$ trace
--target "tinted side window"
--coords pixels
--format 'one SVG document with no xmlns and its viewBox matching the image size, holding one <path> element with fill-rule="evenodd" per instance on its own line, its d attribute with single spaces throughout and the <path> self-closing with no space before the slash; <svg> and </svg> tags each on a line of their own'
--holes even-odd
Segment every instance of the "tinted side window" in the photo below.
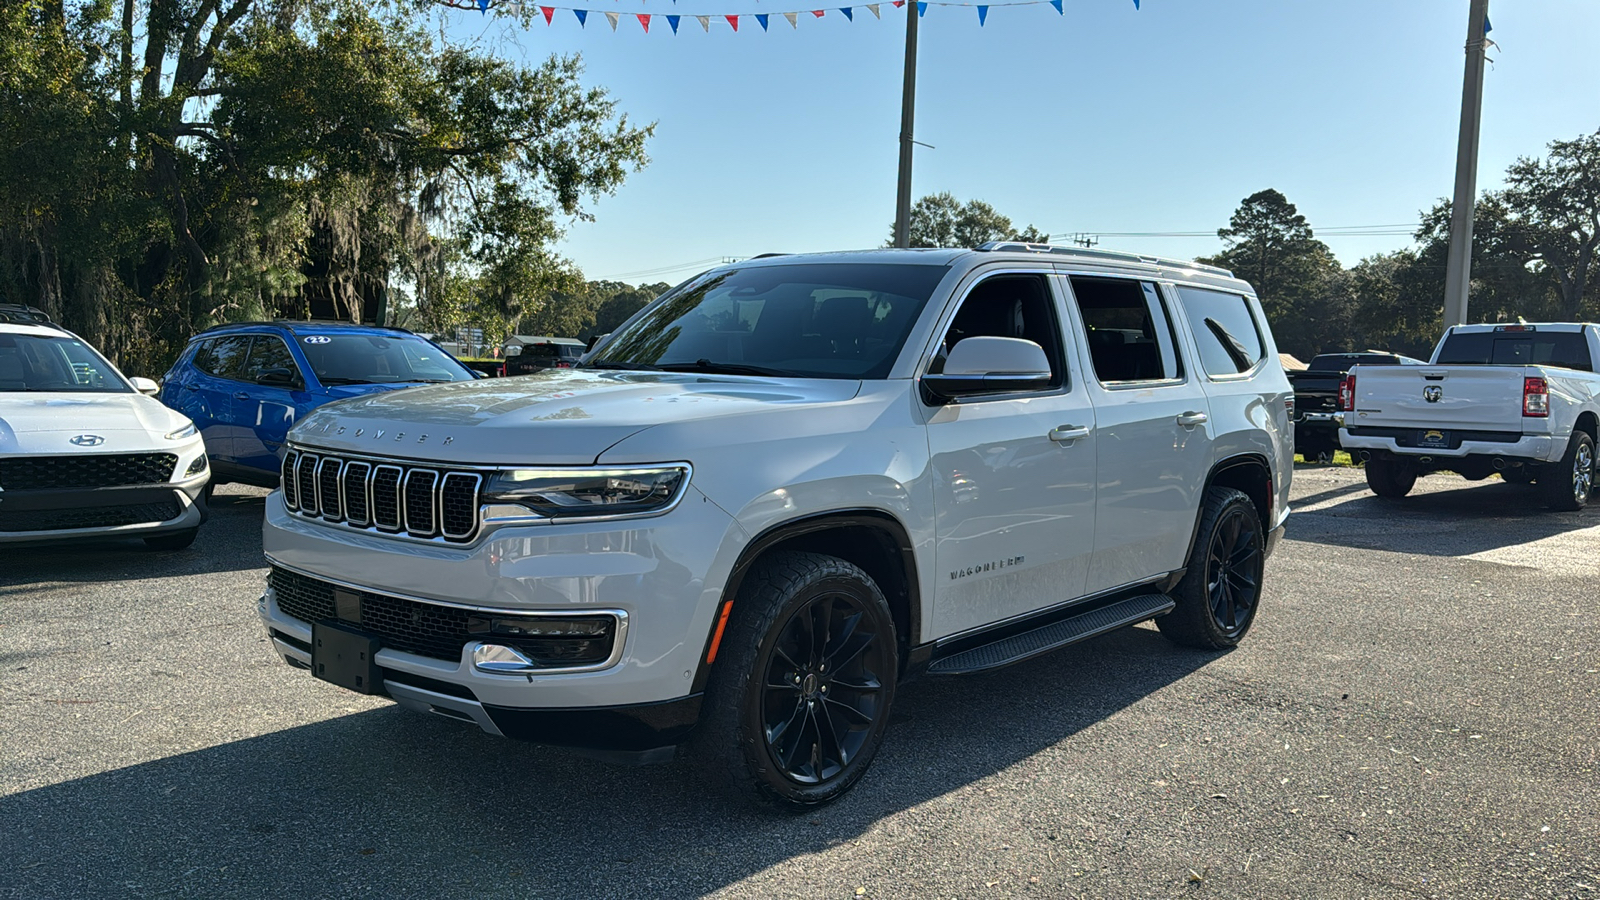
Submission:
<svg viewBox="0 0 1600 900">
<path fill-rule="evenodd" d="M 197 352 L 195 364 L 198 369 L 214 376 L 237 380 L 241 378 L 243 366 L 251 340 L 248 335 L 236 335 L 214 339 Z"/>
<path fill-rule="evenodd" d="M 286 369 L 298 382 L 300 373 L 297 364 L 288 348 L 279 337 L 262 335 L 255 338 L 246 363 L 240 376 L 242 380 L 254 382 L 261 372 L 267 369 Z"/>
<path fill-rule="evenodd" d="M 1085 328 L 1092 363 L 1098 379 L 1104 383 L 1170 380 L 1182 377 L 1182 368 L 1169 315 L 1155 285 L 1130 279 L 1072 276 L 1070 282 Z"/>
<path fill-rule="evenodd" d="M 1026 339 L 1040 345 L 1050 362 L 1052 377 L 1048 388 L 1059 388 L 1065 381 L 1061 333 L 1050 291 L 1044 277 L 1039 275 L 997 275 L 986 279 L 975 285 L 963 300 L 945 335 L 943 344 L 929 371 L 943 372 L 944 359 L 957 342 L 969 337 L 982 336 Z"/>
<path fill-rule="evenodd" d="M 1264 343 L 1258 325 L 1245 297 L 1240 295 L 1189 287 L 1179 287 L 1178 293 L 1200 352 L 1201 365 L 1208 374 L 1214 376 L 1234 375 L 1251 370 L 1264 355 Z"/>
</svg>

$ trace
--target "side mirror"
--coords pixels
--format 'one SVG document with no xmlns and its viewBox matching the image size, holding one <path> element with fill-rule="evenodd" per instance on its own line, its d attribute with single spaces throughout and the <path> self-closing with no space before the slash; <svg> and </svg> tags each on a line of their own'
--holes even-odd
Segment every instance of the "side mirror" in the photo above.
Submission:
<svg viewBox="0 0 1600 900">
<path fill-rule="evenodd" d="M 1048 385 L 1052 377 L 1048 359 L 1041 345 L 1024 339 L 984 336 L 975 336 L 960 341 L 951 350 L 941 373 L 929 373 L 921 377 L 922 384 L 936 399 L 949 400 L 972 394 L 999 393 L 1040 388 Z"/>
<path fill-rule="evenodd" d="M 289 369 L 279 367 L 261 369 L 257 374 L 255 380 L 258 385 L 289 387 L 295 383 L 295 376 Z"/>
<path fill-rule="evenodd" d="M 130 383 L 139 393 L 150 396 L 156 396 L 160 391 L 160 386 L 153 380 L 145 377 L 135 376 L 129 379 Z"/>
</svg>

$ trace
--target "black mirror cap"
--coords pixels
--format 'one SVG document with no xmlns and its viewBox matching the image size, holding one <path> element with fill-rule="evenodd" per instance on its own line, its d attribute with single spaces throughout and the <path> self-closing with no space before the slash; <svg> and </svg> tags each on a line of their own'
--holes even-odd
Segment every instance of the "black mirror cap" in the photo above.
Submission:
<svg viewBox="0 0 1600 900">
<path fill-rule="evenodd" d="M 255 377 L 255 382 L 260 385 L 290 387 L 295 386 L 297 380 L 290 370 L 280 367 L 262 369 Z"/>
<path fill-rule="evenodd" d="M 940 404 L 975 395 L 1010 393 L 1040 389 L 1050 385 L 1052 377 L 1050 372 L 1030 372 L 1026 373 L 987 374 L 926 374 L 921 377 L 920 382 L 926 394 Z"/>
</svg>

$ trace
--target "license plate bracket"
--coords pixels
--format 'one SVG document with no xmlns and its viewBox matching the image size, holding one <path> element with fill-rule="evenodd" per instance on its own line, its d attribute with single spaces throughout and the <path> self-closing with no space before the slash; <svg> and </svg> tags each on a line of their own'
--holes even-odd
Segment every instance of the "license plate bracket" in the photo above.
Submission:
<svg viewBox="0 0 1600 900">
<path fill-rule="evenodd" d="M 1418 432 L 1417 443 L 1418 448 L 1437 449 L 1450 449 L 1450 432 L 1440 430 L 1422 430 Z"/>
<path fill-rule="evenodd" d="M 313 622 L 312 633 L 312 670 L 315 677 L 355 692 L 369 694 L 380 693 L 382 682 L 381 672 L 374 658 L 381 646 L 381 640 L 377 637 L 331 621 Z"/>
</svg>

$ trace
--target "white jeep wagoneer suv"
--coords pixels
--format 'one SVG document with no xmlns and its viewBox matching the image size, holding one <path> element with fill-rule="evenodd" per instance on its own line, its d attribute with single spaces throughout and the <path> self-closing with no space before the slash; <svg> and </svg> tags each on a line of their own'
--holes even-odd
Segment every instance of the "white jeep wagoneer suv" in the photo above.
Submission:
<svg viewBox="0 0 1600 900">
<path fill-rule="evenodd" d="M 327 681 L 503 735 L 638 760 L 665 759 L 684 743 L 743 792 L 783 806 L 832 800 L 861 777 L 879 748 L 897 686 L 910 678 L 985 671 L 1148 618 L 1180 645 L 1229 648 L 1249 629 L 1262 599 L 1263 564 L 1285 522 L 1292 456 L 1291 391 L 1253 289 L 1218 268 L 1120 253 L 1001 242 L 972 250 L 891 250 L 763 257 L 709 271 L 668 292 L 612 333 L 574 369 L 382 394 L 321 407 L 292 430 L 280 490 L 267 499 L 264 544 L 271 572 L 259 609 L 277 653 Z"/>
</svg>

